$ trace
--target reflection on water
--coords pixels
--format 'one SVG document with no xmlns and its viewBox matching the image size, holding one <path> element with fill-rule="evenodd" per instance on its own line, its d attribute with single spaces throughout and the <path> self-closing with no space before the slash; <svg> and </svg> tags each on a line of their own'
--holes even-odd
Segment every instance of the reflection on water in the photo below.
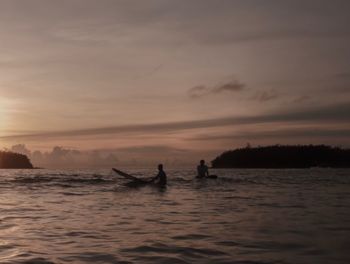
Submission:
<svg viewBox="0 0 350 264">
<path fill-rule="evenodd" d="M 194 171 L 168 170 L 169 185 L 165 190 L 153 187 L 129 188 L 124 186 L 125 181 L 108 170 L 95 171 L 13 170 L 0 170 L 0 263 L 185 263 L 349 263 L 348 246 L 350 242 L 350 170 L 218 170 L 213 172 L 221 177 L 216 180 L 193 180 Z M 137 175 L 152 176 L 154 171 L 134 170 Z"/>
</svg>

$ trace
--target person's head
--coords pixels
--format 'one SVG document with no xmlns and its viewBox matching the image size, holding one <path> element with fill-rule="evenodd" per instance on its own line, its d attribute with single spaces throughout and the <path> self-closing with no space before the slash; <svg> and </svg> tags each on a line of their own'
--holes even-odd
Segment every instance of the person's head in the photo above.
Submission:
<svg viewBox="0 0 350 264">
<path fill-rule="evenodd" d="M 159 164 L 158 166 L 158 170 L 162 171 L 163 169 L 163 164 Z"/>
<path fill-rule="evenodd" d="M 200 160 L 200 165 L 204 165 L 205 164 L 205 160 Z"/>
</svg>

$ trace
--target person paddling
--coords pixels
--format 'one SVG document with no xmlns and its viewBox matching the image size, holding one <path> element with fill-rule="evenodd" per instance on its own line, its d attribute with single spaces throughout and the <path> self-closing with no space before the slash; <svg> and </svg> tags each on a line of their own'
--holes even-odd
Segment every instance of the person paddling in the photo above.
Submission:
<svg viewBox="0 0 350 264">
<path fill-rule="evenodd" d="M 163 169 L 163 164 L 159 164 L 158 167 L 158 172 L 157 176 L 156 176 L 149 182 L 154 182 L 160 186 L 164 187 L 165 186 L 167 185 L 167 178 L 166 174 Z"/>
<path fill-rule="evenodd" d="M 204 160 L 200 160 L 200 164 L 197 167 L 197 178 L 202 178 L 209 177 L 209 175 L 208 166 L 205 165 L 205 161 Z"/>
</svg>

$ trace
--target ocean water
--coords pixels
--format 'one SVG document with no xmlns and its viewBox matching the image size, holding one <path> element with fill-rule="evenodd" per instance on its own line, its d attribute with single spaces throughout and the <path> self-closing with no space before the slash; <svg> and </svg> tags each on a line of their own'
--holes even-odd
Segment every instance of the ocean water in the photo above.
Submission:
<svg viewBox="0 0 350 264">
<path fill-rule="evenodd" d="M 125 186 L 126 181 L 109 170 L 0 170 L 0 263 L 238 263 L 242 264 L 265 263 L 350 263 L 350 170 L 335 169 L 279 170 L 216 170 L 212 172 L 220 176 L 218 180 L 193 180 L 194 170 L 171 169 L 167 170 L 169 186 L 164 190 L 152 186 L 130 188 Z M 147 169 L 142 170 L 130 169 L 126 171 L 139 176 L 152 176 L 156 171 Z"/>
</svg>

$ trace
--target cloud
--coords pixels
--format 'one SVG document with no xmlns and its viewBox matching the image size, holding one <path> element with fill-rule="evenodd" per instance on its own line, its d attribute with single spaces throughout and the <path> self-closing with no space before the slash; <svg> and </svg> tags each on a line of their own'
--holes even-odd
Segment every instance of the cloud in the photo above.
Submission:
<svg viewBox="0 0 350 264">
<path fill-rule="evenodd" d="M 207 96 L 219 94 L 224 93 L 238 93 L 246 90 L 246 85 L 234 79 L 233 81 L 225 83 L 210 87 L 203 85 L 199 85 L 191 88 L 188 91 L 189 98 L 196 99 Z M 273 100 L 279 98 L 279 94 L 276 90 L 273 89 L 269 90 L 262 90 L 256 92 L 251 96 L 247 98 L 255 101 L 264 102 Z"/>
<path fill-rule="evenodd" d="M 29 4 L 23 4 L 23 1 L 12 0 L 10 4 L 2 3 L 0 13 L 4 19 L 15 20 L 24 25 L 40 25 L 40 29 L 47 27 L 52 30 L 53 25 L 57 25 L 60 29 L 65 23 L 73 21 L 78 25 L 74 26 L 67 32 L 59 32 L 58 36 L 81 40 L 89 39 L 93 36 L 101 37 L 114 35 L 119 30 L 108 31 L 108 24 L 117 25 L 126 25 L 136 29 L 140 27 L 157 27 L 158 30 L 163 28 L 173 34 L 185 35 L 202 43 L 219 43 L 245 41 L 256 41 L 268 39 L 277 39 L 295 37 L 333 37 L 340 35 L 349 34 L 348 27 L 348 10 L 349 4 L 344 1 L 339 5 L 322 0 L 317 11 L 311 12 L 313 5 L 308 1 L 296 5 L 291 1 L 278 2 L 266 0 L 262 6 L 258 1 L 214 1 L 202 0 L 199 5 L 197 1 L 161 1 L 157 0 L 145 1 L 133 1 L 103 0 L 99 1 L 83 0 L 54 2 L 32 0 Z M 317 22 L 315 24 L 309 23 L 310 19 Z M 84 29 L 80 29 L 80 24 L 84 24 Z M 85 29 L 85 24 L 93 28 Z M 227 25 L 236 25 L 231 28 Z"/>
<path fill-rule="evenodd" d="M 243 131 L 236 133 L 216 135 L 201 135 L 188 139 L 191 140 L 200 141 L 217 140 L 221 140 L 248 139 L 267 139 L 274 138 L 272 139 L 283 138 L 288 138 L 292 139 L 297 138 L 311 138 L 315 137 L 320 138 L 333 138 L 337 137 L 342 138 L 350 138 L 350 129 L 332 129 L 310 128 L 299 128 L 295 129 L 291 129 L 255 131 Z"/>
<path fill-rule="evenodd" d="M 147 165 L 154 165 L 160 162 L 167 162 L 168 165 L 185 164 L 190 164 L 193 162 L 194 152 L 184 149 L 175 148 L 170 146 L 160 145 L 134 146 L 121 148 L 88 150 L 84 151 L 58 146 L 53 147 L 52 150 L 44 152 L 36 150 L 30 150 L 23 144 L 11 146 L 10 151 L 27 155 L 34 165 L 38 167 L 57 168 L 103 168 L 117 166 L 121 166 L 138 165 L 142 166 Z"/>
<path fill-rule="evenodd" d="M 51 151 L 44 152 L 36 150 L 31 150 L 27 148 L 24 144 L 19 144 L 11 147 L 10 150 L 17 153 L 25 154 L 30 159 L 34 166 L 40 167 L 59 168 L 65 167 L 66 168 L 91 167 L 108 167 L 113 166 L 119 163 L 119 160 L 113 152 L 106 152 L 97 150 L 87 151 L 81 151 L 74 149 L 67 148 L 59 146 L 53 147 Z"/>
<path fill-rule="evenodd" d="M 260 102 L 264 102 L 273 100 L 278 98 L 279 96 L 279 94 L 274 90 L 268 90 L 266 91 L 259 91 L 254 94 L 251 98 Z"/>
<path fill-rule="evenodd" d="M 208 93 L 210 89 L 208 87 L 201 85 L 200 86 L 196 86 L 191 88 L 192 89 L 189 89 L 188 93 L 191 98 L 198 98 L 206 94 L 208 94 Z"/>
<path fill-rule="evenodd" d="M 17 153 L 23 154 L 26 155 L 30 155 L 31 153 L 31 151 L 23 144 L 15 144 L 17 145 L 13 145 L 10 149 L 10 151 Z"/>
<path fill-rule="evenodd" d="M 209 95 L 218 94 L 225 92 L 230 92 L 232 93 L 239 92 L 245 89 L 245 84 L 238 82 L 240 81 L 235 80 L 230 82 L 218 85 L 213 87 L 209 87 L 202 85 L 196 86 L 190 89 L 189 89 L 188 93 L 191 98 L 198 98 Z"/>
<path fill-rule="evenodd" d="M 233 92 L 242 91 L 245 87 L 245 85 L 236 81 L 235 81 L 221 85 L 218 86 L 213 88 L 212 91 L 214 93 L 219 93 L 227 91 L 228 92 Z"/>
<path fill-rule="evenodd" d="M 211 32 L 206 34 L 204 33 L 198 36 L 199 40 L 207 44 L 220 44 L 252 42 L 273 41 L 279 40 L 298 39 L 317 38 L 321 39 L 334 38 L 347 38 L 350 36 L 350 32 L 347 30 L 340 30 L 332 32 L 323 30 L 315 30 L 291 29 L 286 28 L 282 29 L 271 30 L 261 29 L 261 31 L 243 32 L 227 33 L 229 32 Z"/>
<path fill-rule="evenodd" d="M 293 102 L 297 103 L 301 103 L 307 101 L 311 99 L 311 96 L 307 95 L 302 95 L 297 97 L 296 97 Z"/>
<path fill-rule="evenodd" d="M 142 154 L 151 153 L 158 153 L 175 154 L 179 154 L 184 153 L 189 151 L 185 149 L 180 149 L 167 146 L 157 145 L 153 145 L 151 146 L 136 146 L 121 148 L 119 148 L 115 149 L 119 152 L 125 152 Z"/>
<path fill-rule="evenodd" d="M 335 75 L 336 78 L 345 79 L 350 79 L 350 72 L 342 72 Z"/>
<path fill-rule="evenodd" d="M 169 122 L 149 124 L 141 124 L 120 126 L 116 126 L 65 131 L 47 132 L 28 134 L 1 136 L 0 139 L 5 140 L 41 140 L 45 138 L 64 138 L 88 136 L 128 134 L 132 133 L 136 134 L 157 133 L 173 132 L 185 130 L 238 125 L 249 124 L 298 122 L 335 122 L 346 123 L 350 122 L 350 104 L 346 103 L 333 105 L 287 111 L 277 110 L 273 112 L 262 115 L 250 116 L 226 117 L 210 119 L 197 120 L 177 122 Z"/>
</svg>

